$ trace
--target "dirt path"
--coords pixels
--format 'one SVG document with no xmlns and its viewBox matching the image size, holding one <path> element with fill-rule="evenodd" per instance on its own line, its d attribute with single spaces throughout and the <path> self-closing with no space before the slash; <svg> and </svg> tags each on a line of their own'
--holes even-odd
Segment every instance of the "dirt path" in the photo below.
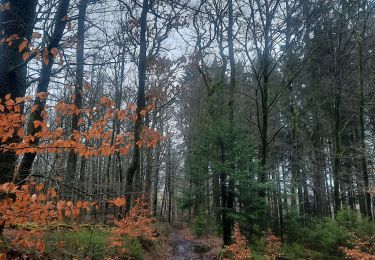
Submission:
<svg viewBox="0 0 375 260">
<path fill-rule="evenodd" d="M 207 245 L 204 241 L 199 239 L 195 239 L 191 237 L 187 237 L 183 230 L 174 229 L 170 236 L 169 244 L 170 246 L 168 254 L 168 260 L 202 260 L 200 259 L 212 260 L 217 259 L 217 248 Z"/>
</svg>

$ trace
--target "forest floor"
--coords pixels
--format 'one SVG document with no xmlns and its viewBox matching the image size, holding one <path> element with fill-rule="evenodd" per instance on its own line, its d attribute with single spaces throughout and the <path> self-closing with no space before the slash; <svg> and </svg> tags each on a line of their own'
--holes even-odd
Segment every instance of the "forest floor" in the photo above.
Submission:
<svg viewBox="0 0 375 260">
<path fill-rule="evenodd" d="M 221 249 L 221 240 L 216 237 L 208 236 L 203 238 L 199 238 L 195 237 L 191 234 L 190 230 L 186 228 L 180 229 L 174 228 L 170 234 L 169 241 L 168 260 L 199 260 L 197 259 L 212 260 L 217 259 L 219 253 Z"/>
</svg>

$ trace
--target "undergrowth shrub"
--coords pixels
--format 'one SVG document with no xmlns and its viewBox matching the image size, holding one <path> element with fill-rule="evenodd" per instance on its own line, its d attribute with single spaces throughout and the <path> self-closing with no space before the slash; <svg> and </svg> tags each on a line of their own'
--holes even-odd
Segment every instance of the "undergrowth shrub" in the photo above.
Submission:
<svg viewBox="0 0 375 260">
<path fill-rule="evenodd" d="M 91 229 L 71 230 L 57 230 L 46 235 L 46 241 L 47 247 L 46 251 L 51 258 L 65 258 L 70 256 L 74 256 L 79 259 L 89 258 L 92 259 L 102 259 L 105 257 L 107 248 L 107 241 L 109 233 L 108 229 L 104 229 L 96 227 Z"/>
<path fill-rule="evenodd" d="M 123 249 L 124 249 L 126 253 L 124 255 L 127 259 L 138 260 L 143 260 L 144 258 L 143 248 L 139 240 L 133 237 L 125 237 L 124 240 Z"/>
<path fill-rule="evenodd" d="M 135 201 L 135 205 L 125 217 L 119 221 L 115 221 L 115 228 L 111 232 L 109 238 L 109 245 L 118 255 L 122 255 L 131 257 L 133 253 L 139 256 L 138 251 L 138 245 L 132 240 L 136 239 L 142 249 L 142 245 L 150 241 L 156 241 L 156 231 L 153 225 L 155 220 L 152 216 L 151 212 L 148 208 L 144 197 L 140 197 Z M 132 250 L 136 250 L 133 252 Z"/>
<path fill-rule="evenodd" d="M 156 240 L 156 232 L 154 228 L 154 220 L 143 197 L 136 200 L 135 205 L 123 219 L 114 222 L 115 228 L 109 231 L 109 227 L 100 228 L 94 224 L 83 222 L 85 214 L 98 206 L 96 202 L 80 201 L 73 202 L 58 199 L 57 191 L 53 188 L 47 189 L 44 185 L 33 182 L 21 186 L 17 186 L 11 183 L 0 184 L 0 192 L 3 197 L 0 201 L 0 259 L 8 259 L 15 251 L 28 256 L 48 254 L 55 257 L 66 257 L 82 259 L 86 257 L 93 259 L 103 259 L 105 255 L 113 253 L 118 256 L 128 256 L 137 259 L 142 259 L 141 251 L 145 248 L 153 246 L 150 242 Z M 119 208 L 125 205 L 125 197 L 108 200 L 109 204 Z M 63 253 L 56 255 L 55 249 Z"/>
<path fill-rule="evenodd" d="M 200 212 L 196 214 L 196 215 L 192 220 L 190 224 L 190 226 L 193 232 L 193 234 L 199 237 L 202 236 L 209 234 L 220 234 L 222 231 L 220 226 L 215 223 L 215 221 L 210 214 L 209 214 L 205 212 Z"/>
<path fill-rule="evenodd" d="M 208 223 L 207 222 L 207 218 L 206 214 L 202 213 L 198 213 L 193 219 L 191 223 L 192 229 L 194 234 L 198 236 L 201 236 L 207 232 Z"/>
<path fill-rule="evenodd" d="M 315 219 L 309 220 L 310 225 L 303 226 L 298 220 L 297 216 L 291 212 L 286 219 L 286 233 L 287 245 L 283 247 L 286 256 L 291 257 L 303 254 L 301 247 L 305 248 L 306 257 L 310 257 L 313 259 L 342 259 L 346 257 L 350 259 L 366 259 L 370 254 L 375 260 L 375 250 L 373 245 L 375 245 L 375 224 L 359 214 L 346 208 L 338 212 L 335 219 L 327 218 L 321 220 Z"/>
<path fill-rule="evenodd" d="M 225 247 L 221 257 L 222 259 L 223 260 L 227 260 L 231 259 L 236 260 L 242 260 L 251 259 L 251 253 L 248 247 L 248 242 L 244 235 L 241 234 L 240 229 L 238 224 L 237 222 L 234 226 L 233 231 L 233 243 L 230 245 Z"/>
<path fill-rule="evenodd" d="M 71 201 L 58 200 L 56 189 L 51 189 L 45 190 L 44 184 L 36 184 L 34 181 L 33 183 L 17 186 L 12 183 L 7 183 L 0 185 L 0 192 L 5 198 L 0 201 L 0 212 L 1 218 L 0 223 L 2 227 L 0 231 L 2 242 L 7 246 L 1 250 L 6 252 L 7 248 L 24 250 L 42 253 L 45 251 L 46 247 L 44 239 L 45 231 L 59 226 L 63 226 L 68 222 L 75 223 L 81 215 L 90 210 L 96 204 L 84 201 L 79 201 L 75 203 Z"/>
<path fill-rule="evenodd" d="M 266 259 L 277 259 L 277 257 L 281 257 L 283 254 L 281 249 L 282 245 L 281 240 L 279 237 L 275 236 L 271 230 L 269 228 L 265 234 L 265 240 L 266 244 L 265 253 Z"/>
</svg>

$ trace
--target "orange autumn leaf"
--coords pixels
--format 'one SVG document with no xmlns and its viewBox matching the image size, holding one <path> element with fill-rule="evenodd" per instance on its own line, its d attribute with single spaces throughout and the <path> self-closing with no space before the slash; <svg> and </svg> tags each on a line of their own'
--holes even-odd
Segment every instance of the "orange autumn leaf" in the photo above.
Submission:
<svg viewBox="0 0 375 260">
<path fill-rule="evenodd" d="M 30 57 L 30 53 L 29 52 L 25 52 L 22 57 L 23 61 L 27 61 Z"/>
<path fill-rule="evenodd" d="M 86 81 L 84 81 L 83 86 L 84 89 L 88 91 L 93 89 L 92 88 L 92 87 L 90 83 Z"/>
<path fill-rule="evenodd" d="M 142 148 L 143 142 L 140 140 L 136 142 L 136 145 L 140 148 Z"/>
<path fill-rule="evenodd" d="M 83 206 L 83 202 L 81 201 L 77 201 L 76 206 L 78 208 L 82 208 Z"/>
<path fill-rule="evenodd" d="M 23 52 L 24 49 L 26 49 L 29 43 L 27 39 L 23 40 L 19 45 L 19 52 Z"/>
<path fill-rule="evenodd" d="M 40 61 L 41 57 L 41 54 L 39 49 L 36 49 L 36 60 L 39 61 Z"/>
<path fill-rule="evenodd" d="M 41 92 L 37 94 L 38 97 L 42 100 L 48 99 L 46 98 L 50 95 L 49 94 L 48 92 Z"/>
<path fill-rule="evenodd" d="M 47 200 L 47 196 L 43 193 L 42 193 L 40 194 L 39 194 L 37 198 L 39 202 L 40 201 L 46 201 Z"/>
<path fill-rule="evenodd" d="M 44 187 L 44 183 L 42 183 L 36 186 L 36 190 L 39 191 L 43 190 Z"/>
<path fill-rule="evenodd" d="M 41 38 L 42 34 L 41 34 L 38 32 L 34 32 L 33 31 L 32 36 L 33 39 L 37 39 Z"/>
<path fill-rule="evenodd" d="M 51 49 L 50 52 L 52 54 L 54 58 L 58 56 L 59 52 L 57 48 L 55 47 Z"/>
<path fill-rule="evenodd" d="M 45 243 L 42 241 L 37 241 L 36 248 L 39 252 L 43 253 L 45 250 Z"/>
<path fill-rule="evenodd" d="M 64 63 L 64 59 L 63 55 L 61 51 L 59 51 L 60 65 L 63 65 Z"/>
<path fill-rule="evenodd" d="M 8 109 L 13 109 L 11 108 L 10 107 L 15 105 L 16 103 L 13 99 L 9 99 L 8 101 L 7 99 L 5 103 L 8 107 Z"/>
<path fill-rule="evenodd" d="M 56 181 L 61 182 L 63 180 L 62 176 L 56 176 L 55 180 L 56 178 Z"/>
<path fill-rule="evenodd" d="M 33 105 L 31 109 L 31 112 L 35 112 L 39 107 L 39 105 Z"/>
<path fill-rule="evenodd" d="M 53 198 L 56 197 L 57 193 L 55 189 L 49 189 L 48 191 L 48 195 Z"/>
<path fill-rule="evenodd" d="M 49 63 L 49 52 L 47 48 L 44 48 L 42 56 L 43 60 L 43 63 L 46 65 L 50 64 Z"/>
<path fill-rule="evenodd" d="M 65 210 L 65 215 L 66 217 L 70 217 L 71 215 L 71 210 Z"/>
<path fill-rule="evenodd" d="M 37 198 L 37 196 L 38 195 L 34 194 L 32 195 L 30 201 L 31 199 L 31 202 L 35 203 Z"/>
<path fill-rule="evenodd" d="M 24 135 L 24 131 L 23 128 L 19 128 L 17 131 L 17 135 L 18 137 L 22 137 Z"/>
<path fill-rule="evenodd" d="M 134 112 L 135 111 L 137 106 L 134 104 L 128 104 L 128 109 Z"/>
<path fill-rule="evenodd" d="M 155 109 L 155 103 L 151 103 L 148 107 L 148 110 L 151 111 Z"/>
<path fill-rule="evenodd" d="M 61 200 L 57 202 L 57 208 L 58 210 L 62 210 L 65 204 L 65 203 L 66 202 Z"/>
<path fill-rule="evenodd" d="M 116 198 L 110 201 L 110 202 L 116 206 L 116 207 L 120 207 L 125 205 L 126 201 L 125 202 L 125 197 L 120 197 L 122 198 Z"/>
<path fill-rule="evenodd" d="M 17 40 L 19 39 L 19 35 L 18 34 L 14 34 L 10 36 L 4 41 L 8 42 L 8 46 L 11 47 L 13 44 L 13 40 Z"/>
<path fill-rule="evenodd" d="M 37 120 L 33 121 L 34 128 L 37 128 L 43 125 L 43 122 L 39 121 L 40 120 Z"/>
<path fill-rule="evenodd" d="M 143 109 L 140 111 L 140 115 L 145 116 L 147 113 L 147 109 Z"/>
<path fill-rule="evenodd" d="M 3 192 L 8 193 L 15 193 L 17 189 L 16 185 L 15 185 L 12 183 L 4 183 L 1 187 Z"/>
</svg>

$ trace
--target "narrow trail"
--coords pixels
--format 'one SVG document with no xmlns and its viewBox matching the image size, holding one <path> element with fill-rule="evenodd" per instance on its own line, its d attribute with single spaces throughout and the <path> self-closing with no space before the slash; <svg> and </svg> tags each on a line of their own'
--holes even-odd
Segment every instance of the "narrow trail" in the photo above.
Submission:
<svg viewBox="0 0 375 260">
<path fill-rule="evenodd" d="M 209 260 L 213 260 L 217 259 L 218 251 L 218 245 L 207 242 L 210 240 L 207 240 L 194 238 L 185 234 L 184 230 L 174 229 L 172 230 L 169 240 L 169 246 L 170 246 L 167 260 L 199 260 L 204 259 Z"/>
</svg>

